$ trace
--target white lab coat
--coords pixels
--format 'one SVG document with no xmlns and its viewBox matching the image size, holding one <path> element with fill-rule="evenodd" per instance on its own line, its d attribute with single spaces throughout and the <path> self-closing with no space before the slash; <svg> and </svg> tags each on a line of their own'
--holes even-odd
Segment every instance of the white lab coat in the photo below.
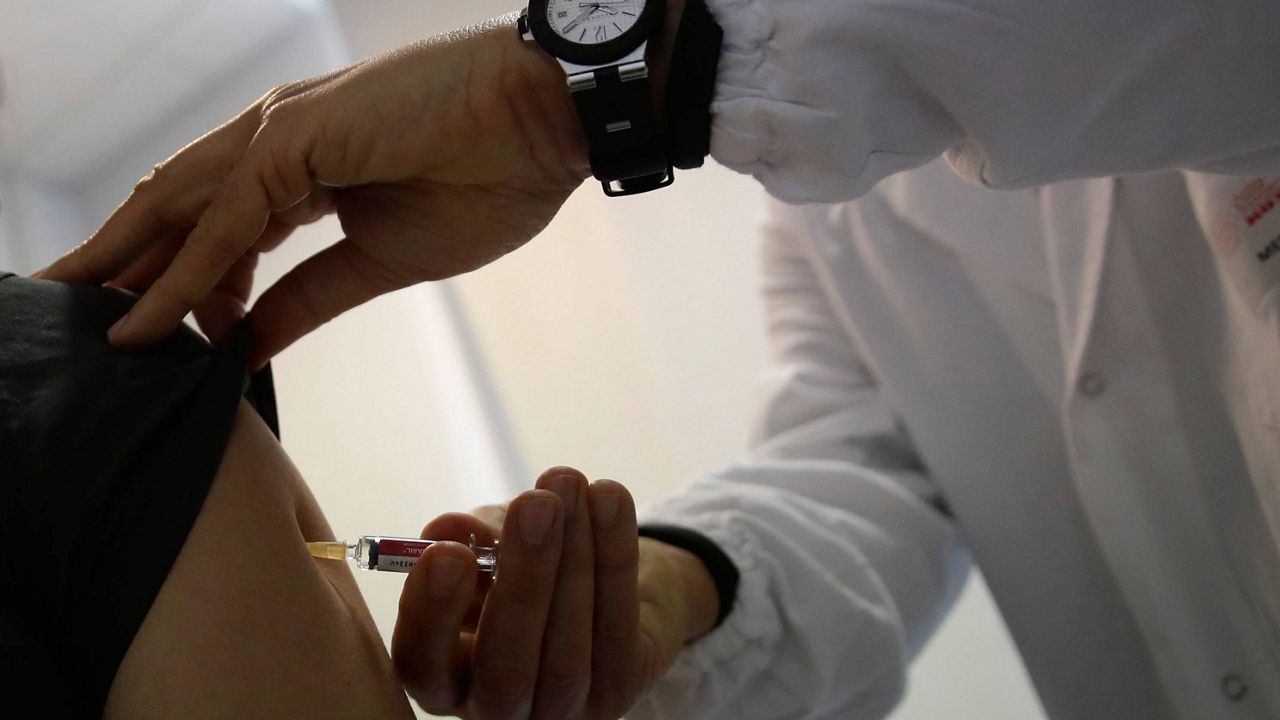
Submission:
<svg viewBox="0 0 1280 720">
<path fill-rule="evenodd" d="M 1244 174 L 1280 171 L 1280 66 L 1271 37 L 1280 25 L 1280 3 L 924 1 L 712 0 L 728 49 L 718 91 L 713 149 L 720 161 L 758 176 L 772 192 L 789 200 L 863 199 L 842 205 L 779 206 L 767 234 L 764 284 L 777 366 L 753 456 L 647 509 L 643 519 L 693 526 L 718 542 L 743 572 L 738 601 L 723 626 L 691 647 L 631 716 L 637 718 L 881 718 L 902 690 L 905 667 L 953 599 L 971 556 L 981 567 L 1053 720 L 1280 718 L 1280 561 L 1265 511 L 1280 473 L 1280 333 L 1232 290 L 1192 209 L 1196 174 L 1173 172 L 1073 181 L 1002 193 L 959 181 L 952 169 L 981 184 L 1030 186 L 1065 178 L 1196 166 Z M 893 171 L 921 165 L 945 149 L 952 168 L 939 161 L 875 184 Z"/>
</svg>

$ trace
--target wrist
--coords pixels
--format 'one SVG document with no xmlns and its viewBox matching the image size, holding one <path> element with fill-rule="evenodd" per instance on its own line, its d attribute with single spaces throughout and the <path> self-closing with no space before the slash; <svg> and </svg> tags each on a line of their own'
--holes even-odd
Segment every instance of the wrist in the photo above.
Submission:
<svg viewBox="0 0 1280 720">
<path fill-rule="evenodd" d="M 539 47 L 525 43 L 520 37 L 516 24 L 517 11 L 491 21 L 497 28 L 496 39 L 500 46 L 501 67 L 509 69 L 502 78 L 509 103 L 521 123 L 542 126 L 536 134 L 545 140 L 529 148 L 540 164 L 553 166 L 569 173 L 579 182 L 591 176 L 587 138 L 577 114 L 563 71 L 558 62 Z"/>
<path fill-rule="evenodd" d="M 545 120 L 553 140 L 555 161 L 582 179 L 591 176 L 590 149 L 561 65 L 548 53 L 536 45 L 522 41 L 516 26 L 518 11 L 491 21 L 502 44 L 503 67 L 511 67 L 512 71 L 503 74 L 507 94 L 512 100 L 512 106 L 520 109 L 522 118 Z M 665 6 L 659 29 L 650 39 L 647 54 L 649 94 L 653 105 L 654 118 L 661 128 L 665 108 L 668 82 L 676 40 L 687 0 L 665 0 Z"/>
<path fill-rule="evenodd" d="M 687 643 L 705 635 L 715 627 L 720 611 L 718 590 L 704 563 L 694 554 L 686 550 L 651 538 L 640 537 L 640 591 L 642 600 L 647 599 L 665 607 L 680 632 L 682 643 Z"/>
</svg>

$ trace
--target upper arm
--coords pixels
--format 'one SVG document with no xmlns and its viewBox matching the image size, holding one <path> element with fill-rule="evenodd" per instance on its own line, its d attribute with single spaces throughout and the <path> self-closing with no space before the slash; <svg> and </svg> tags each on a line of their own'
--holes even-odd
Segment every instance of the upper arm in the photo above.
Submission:
<svg viewBox="0 0 1280 720">
<path fill-rule="evenodd" d="M 413 718 L 405 694 L 348 567 L 343 563 L 313 560 L 303 543 L 333 537 L 296 469 L 256 414 L 242 402 L 220 469 L 191 532 L 118 670 L 104 710 L 104 718 L 296 717 L 301 718 Z M 146 562 L 144 548 L 131 562 Z"/>
</svg>

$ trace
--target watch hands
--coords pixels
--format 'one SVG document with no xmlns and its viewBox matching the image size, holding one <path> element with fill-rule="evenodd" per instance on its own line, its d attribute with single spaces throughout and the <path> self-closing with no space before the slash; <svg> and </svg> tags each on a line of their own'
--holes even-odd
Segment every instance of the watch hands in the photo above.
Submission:
<svg viewBox="0 0 1280 720">
<path fill-rule="evenodd" d="M 568 33 L 589 16 L 601 7 L 593 2 L 589 4 L 580 4 L 580 8 L 584 5 L 589 5 L 588 9 L 575 18 L 563 28 L 561 32 Z"/>
</svg>

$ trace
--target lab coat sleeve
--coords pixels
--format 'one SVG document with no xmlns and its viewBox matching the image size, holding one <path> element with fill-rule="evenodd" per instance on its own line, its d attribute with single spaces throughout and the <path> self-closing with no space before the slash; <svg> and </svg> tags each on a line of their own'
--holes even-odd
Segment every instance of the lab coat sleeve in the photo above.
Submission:
<svg viewBox="0 0 1280 720">
<path fill-rule="evenodd" d="M 920 165 L 945 152 L 953 167 L 970 180 L 1005 189 L 1063 180 L 1188 167 L 1235 174 L 1275 174 L 1280 165 L 1280 77 L 1275 30 L 1280 24 L 1280 4 L 1272 0 L 1057 0 L 707 0 L 712 13 L 724 28 L 724 44 L 713 105 L 712 155 L 725 166 L 756 176 L 773 195 L 791 202 L 834 202 L 859 197 L 888 174 Z"/>
<path fill-rule="evenodd" d="M 776 363 L 752 454 L 740 463 L 699 481 L 643 510 L 641 520 L 695 529 L 716 542 L 739 569 L 741 578 L 735 604 L 719 628 L 689 646 L 628 717 L 633 720 L 678 719 L 723 720 L 830 717 L 858 720 L 884 717 L 901 697 L 907 663 L 933 630 L 960 587 L 970 561 L 908 437 L 887 406 L 816 282 L 813 269 L 794 240 L 777 226 L 767 233 L 765 260 L 766 304 Z"/>
</svg>

